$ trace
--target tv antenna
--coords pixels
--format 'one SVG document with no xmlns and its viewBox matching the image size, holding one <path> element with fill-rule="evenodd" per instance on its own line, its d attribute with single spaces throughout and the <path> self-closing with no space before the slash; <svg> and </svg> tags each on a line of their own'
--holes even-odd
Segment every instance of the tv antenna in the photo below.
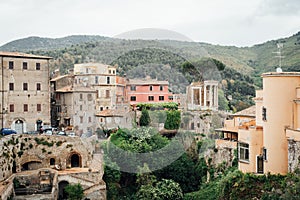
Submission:
<svg viewBox="0 0 300 200">
<path fill-rule="evenodd" d="M 277 49 L 279 49 L 275 52 L 272 53 L 278 54 L 274 57 L 279 58 L 279 66 L 276 70 L 276 72 L 282 72 L 282 58 L 284 58 L 284 56 L 282 56 L 282 51 L 281 51 L 283 48 L 283 43 L 277 43 Z"/>
</svg>

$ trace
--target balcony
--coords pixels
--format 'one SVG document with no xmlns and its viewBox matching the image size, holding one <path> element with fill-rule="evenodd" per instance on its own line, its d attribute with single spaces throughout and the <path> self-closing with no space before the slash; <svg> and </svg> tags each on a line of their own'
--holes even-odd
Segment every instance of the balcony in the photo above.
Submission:
<svg viewBox="0 0 300 200">
<path fill-rule="evenodd" d="M 294 130 L 296 129 L 286 128 L 286 135 L 287 139 L 295 140 L 296 141 L 300 141 L 300 129 Z"/>
</svg>

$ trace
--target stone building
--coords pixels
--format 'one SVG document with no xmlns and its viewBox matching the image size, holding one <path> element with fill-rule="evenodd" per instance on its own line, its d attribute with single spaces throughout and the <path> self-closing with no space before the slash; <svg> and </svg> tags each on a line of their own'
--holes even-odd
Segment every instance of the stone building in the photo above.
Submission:
<svg viewBox="0 0 300 200">
<path fill-rule="evenodd" d="M 90 135 L 95 132 L 98 127 L 101 127 L 103 120 L 101 117 L 101 112 L 107 110 L 114 111 L 118 109 L 129 111 L 129 105 L 127 102 L 125 87 L 125 79 L 116 76 L 116 67 L 111 66 L 98 63 L 86 63 L 84 64 L 75 64 L 73 72 L 67 75 L 56 77 L 51 80 L 51 87 L 53 91 L 52 96 L 53 107 L 52 117 L 53 121 L 57 120 L 56 124 L 74 130 L 77 135 L 80 135 L 87 132 Z"/>
<path fill-rule="evenodd" d="M 215 111 L 218 110 L 218 81 L 208 80 L 209 81 L 199 82 L 194 82 L 190 84 L 187 88 L 187 110 L 211 110 Z"/>
<path fill-rule="evenodd" d="M 1 67 L 0 74 L 0 86 L 1 90 L 0 97 L 0 119 L 1 127 L 14 129 L 19 133 L 30 131 L 39 130 L 42 125 L 50 125 L 50 108 L 49 75 L 49 63 L 50 57 L 35 55 L 13 52 L 0 52 L 0 63 Z"/>
</svg>

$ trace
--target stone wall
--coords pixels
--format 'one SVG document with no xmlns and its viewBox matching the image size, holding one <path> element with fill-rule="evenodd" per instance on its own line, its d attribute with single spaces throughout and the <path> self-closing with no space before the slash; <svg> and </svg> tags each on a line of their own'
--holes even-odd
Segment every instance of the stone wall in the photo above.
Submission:
<svg viewBox="0 0 300 200">
<path fill-rule="evenodd" d="M 0 159 L 0 182 L 10 177 L 13 172 L 19 172 L 25 169 L 23 167 L 34 168 L 38 167 L 66 169 L 71 167 L 71 156 L 76 153 L 79 157 L 80 163 L 80 167 L 84 167 L 89 168 L 93 158 L 94 147 L 96 142 L 94 137 L 90 138 L 82 139 L 78 137 L 51 136 L 33 135 L 26 135 L 23 134 L 19 135 L 11 135 L 3 137 L 0 141 L 0 150 L 1 154 Z M 55 165 L 50 165 L 50 159 L 55 160 Z"/>
<path fill-rule="evenodd" d="M 288 172 L 293 173 L 291 172 L 295 172 L 298 169 L 300 169 L 300 141 L 288 140 Z"/>
</svg>

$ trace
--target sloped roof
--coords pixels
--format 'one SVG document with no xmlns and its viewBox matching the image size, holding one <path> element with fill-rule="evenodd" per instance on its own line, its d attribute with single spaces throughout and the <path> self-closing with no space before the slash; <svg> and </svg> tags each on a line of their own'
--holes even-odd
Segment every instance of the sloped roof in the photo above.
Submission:
<svg viewBox="0 0 300 200">
<path fill-rule="evenodd" d="M 28 54 L 19 52 L 8 52 L 0 51 L 0 56 L 7 57 L 12 57 L 27 58 L 45 59 L 52 59 L 52 57 L 43 56 L 39 55 Z"/>
<path fill-rule="evenodd" d="M 130 79 L 128 83 L 126 84 L 131 85 L 169 85 L 169 82 L 167 81 L 159 81 L 155 79 Z"/>
<path fill-rule="evenodd" d="M 96 116 L 103 117 L 108 117 L 119 116 L 121 117 L 125 115 L 128 111 L 120 110 L 115 110 L 117 109 L 111 110 L 113 109 L 106 109 L 108 110 L 104 110 L 97 113 Z"/>
<path fill-rule="evenodd" d="M 255 117 L 256 115 L 256 107 L 255 105 L 250 107 L 249 107 L 245 109 L 234 114 L 232 115 L 235 116 L 242 116 Z"/>
</svg>

